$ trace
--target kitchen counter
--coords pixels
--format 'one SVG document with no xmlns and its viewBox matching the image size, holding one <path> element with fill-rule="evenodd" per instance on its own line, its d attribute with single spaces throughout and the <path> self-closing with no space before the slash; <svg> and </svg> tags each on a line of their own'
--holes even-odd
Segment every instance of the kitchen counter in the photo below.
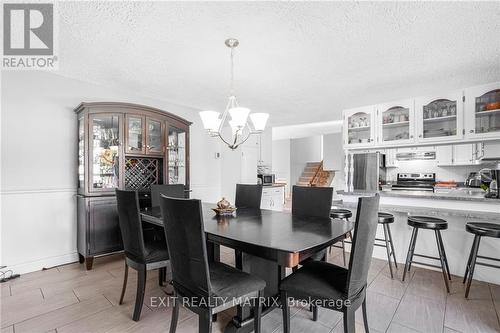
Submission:
<svg viewBox="0 0 500 333">
<path fill-rule="evenodd" d="M 387 212 L 394 215 L 395 221 L 390 225 L 395 245 L 395 252 L 398 263 L 404 264 L 412 230 L 407 224 L 408 215 L 422 215 L 433 216 L 444 219 L 448 222 L 448 229 L 442 231 L 442 235 L 449 262 L 451 273 L 458 276 L 462 276 L 472 243 L 473 235 L 465 231 L 466 222 L 477 222 L 500 223 L 500 200 L 483 198 L 481 193 L 476 190 L 469 191 L 465 188 L 458 188 L 445 193 L 398 191 L 386 191 L 380 192 L 380 206 L 379 211 Z M 351 210 L 355 219 L 358 198 L 374 194 L 371 192 L 364 191 L 344 192 L 338 191 L 338 195 L 342 202 L 336 201 L 333 206 Z M 423 229 L 419 234 L 417 244 L 417 252 L 430 256 L 436 256 L 437 252 L 434 233 Z M 497 257 L 500 252 L 500 243 L 497 238 L 485 237 L 481 241 L 480 255 Z M 482 267 L 476 270 L 474 278 L 480 280 L 500 284 L 500 276 L 496 270 Z M 384 249 L 375 248 L 373 253 L 375 257 L 386 260 L 387 255 Z M 378 228 L 378 237 L 383 238 L 382 228 Z M 433 260 L 424 259 L 422 261 L 435 264 Z"/>
<path fill-rule="evenodd" d="M 439 190 L 439 192 L 423 191 L 407 191 L 401 190 L 383 191 L 379 192 L 381 197 L 417 198 L 425 199 L 444 200 L 470 201 L 483 202 L 496 203 L 500 205 L 500 200 L 484 197 L 485 192 L 480 189 L 462 188 L 455 188 L 457 189 Z M 339 191 L 338 195 L 355 196 L 360 196 L 372 194 L 374 192 L 362 191 L 355 191 L 351 192 Z"/>
</svg>

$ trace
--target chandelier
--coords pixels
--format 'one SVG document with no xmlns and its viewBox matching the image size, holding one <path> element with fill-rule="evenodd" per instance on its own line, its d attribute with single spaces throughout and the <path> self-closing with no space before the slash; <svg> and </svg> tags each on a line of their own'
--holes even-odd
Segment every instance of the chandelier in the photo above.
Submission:
<svg viewBox="0 0 500 333">
<path fill-rule="evenodd" d="M 225 41 L 225 45 L 230 48 L 230 61 L 231 65 L 230 80 L 230 96 L 224 112 L 222 113 L 215 111 L 203 111 L 199 113 L 204 127 L 212 137 L 219 137 L 230 149 L 234 150 L 246 141 L 253 134 L 261 134 L 264 130 L 270 114 L 264 113 L 250 113 L 250 109 L 244 107 L 240 107 L 234 94 L 234 50 L 239 44 L 238 39 L 230 38 Z M 226 137 L 222 131 L 229 114 L 231 119 L 227 121 L 231 129 L 231 137 Z M 251 126 L 247 118 L 250 118 L 252 124 Z"/>
</svg>

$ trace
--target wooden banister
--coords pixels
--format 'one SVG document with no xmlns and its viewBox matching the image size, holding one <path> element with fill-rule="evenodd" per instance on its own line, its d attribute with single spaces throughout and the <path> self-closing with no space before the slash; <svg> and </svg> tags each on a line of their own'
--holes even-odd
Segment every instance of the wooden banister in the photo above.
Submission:
<svg viewBox="0 0 500 333">
<path fill-rule="evenodd" d="M 322 160 L 319 165 L 315 172 L 315 173 L 311 180 L 309 184 L 309 186 L 314 186 L 314 183 L 316 179 L 320 174 L 323 169 L 323 160 Z"/>
</svg>

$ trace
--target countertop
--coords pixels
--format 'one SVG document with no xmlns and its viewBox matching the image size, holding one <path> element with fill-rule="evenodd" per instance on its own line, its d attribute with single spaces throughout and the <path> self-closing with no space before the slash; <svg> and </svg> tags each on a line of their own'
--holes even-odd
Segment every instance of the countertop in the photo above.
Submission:
<svg viewBox="0 0 500 333">
<path fill-rule="evenodd" d="M 380 191 L 380 196 L 391 197 L 399 197 L 416 198 L 427 199 L 446 200 L 469 201 L 474 201 L 500 204 L 500 199 L 485 198 L 482 190 L 466 188 L 457 188 L 445 191 L 441 190 L 439 192 L 421 191 L 405 191 L 401 190 L 391 191 Z M 350 192 L 342 191 L 338 191 L 338 195 L 346 195 L 361 196 L 373 193 L 372 191 L 354 191 Z"/>
</svg>

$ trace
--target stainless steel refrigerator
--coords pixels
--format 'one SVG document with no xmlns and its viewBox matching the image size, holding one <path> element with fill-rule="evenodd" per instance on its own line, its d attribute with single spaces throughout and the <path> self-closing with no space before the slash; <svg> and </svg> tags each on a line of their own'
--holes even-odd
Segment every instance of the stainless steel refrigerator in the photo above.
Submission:
<svg viewBox="0 0 500 333">
<path fill-rule="evenodd" d="M 378 192 L 380 188 L 380 185 L 385 184 L 386 178 L 385 155 L 378 152 L 372 153 L 352 153 L 348 154 L 346 159 L 347 167 L 347 176 L 346 178 L 348 191 L 355 191 Z"/>
</svg>

